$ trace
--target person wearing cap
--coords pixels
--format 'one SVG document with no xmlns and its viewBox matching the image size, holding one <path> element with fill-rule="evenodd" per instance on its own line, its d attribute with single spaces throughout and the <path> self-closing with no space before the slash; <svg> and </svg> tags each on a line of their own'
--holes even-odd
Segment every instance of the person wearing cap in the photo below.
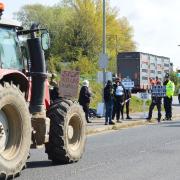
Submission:
<svg viewBox="0 0 180 180">
<path fill-rule="evenodd" d="M 114 101 L 113 86 L 111 81 L 109 80 L 108 80 L 106 85 L 104 89 L 104 99 L 106 112 L 105 113 L 105 125 L 109 125 L 108 124 L 112 125 L 116 124 L 112 121 L 112 114 Z"/>
<path fill-rule="evenodd" d="M 152 96 L 151 95 L 152 99 L 149 109 L 148 117 L 146 118 L 148 122 L 149 121 L 150 121 L 152 117 L 152 113 L 155 106 L 157 107 L 158 113 L 158 117 L 157 119 L 159 123 L 161 120 L 161 115 L 162 117 L 161 111 L 162 97 L 160 97 L 156 95 L 157 96 Z M 156 79 L 152 84 L 151 82 L 151 86 L 161 86 L 161 83 L 159 79 L 158 78 L 157 76 Z"/>
<path fill-rule="evenodd" d="M 124 119 L 123 112 L 124 107 L 125 95 L 126 91 L 125 93 L 125 89 L 121 82 L 121 79 L 119 78 L 117 78 L 114 85 L 113 84 L 114 92 L 114 106 L 115 106 L 114 108 L 112 120 L 113 119 L 115 118 L 115 114 L 116 115 L 116 119 L 118 123 L 123 121 L 120 120 L 120 112 L 121 114 L 121 118 Z"/>
<path fill-rule="evenodd" d="M 165 119 L 163 120 L 172 120 L 172 98 L 174 94 L 175 89 L 175 85 L 174 84 L 170 79 L 169 73 L 168 72 L 165 76 L 165 80 L 163 84 L 165 87 L 166 85 L 166 96 L 164 98 L 164 103 L 165 115 Z"/>
<path fill-rule="evenodd" d="M 83 83 L 82 87 L 81 88 L 79 96 L 79 100 L 78 101 L 81 106 L 82 106 L 85 113 L 85 115 L 87 123 L 91 123 L 91 121 L 89 119 L 89 107 L 91 94 L 89 90 L 89 82 L 88 80 L 84 80 Z"/>
</svg>

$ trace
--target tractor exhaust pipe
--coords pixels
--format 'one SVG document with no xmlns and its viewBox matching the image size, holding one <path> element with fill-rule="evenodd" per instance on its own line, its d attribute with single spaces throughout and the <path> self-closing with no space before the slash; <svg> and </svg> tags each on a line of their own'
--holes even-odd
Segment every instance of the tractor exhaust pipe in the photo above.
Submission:
<svg viewBox="0 0 180 180">
<path fill-rule="evenodd" d="M 31 96 L 30 105 L 30 113 L 36 113 L 44 111 L 44 99 L 45 83 L 47 76 L 46 72 L 46 68 L 45 61 L 44 52 L 42 49 L 41 42 L 41 38 L 37 37 L 36 38 L 35 32 L 32 32 L 31 34 L 31 38 L 27 40 L 28 47 L 30 56 L 30 74 L 32 82 Z M 31 30 L 36 28 L 37 30 L 37 25 L 33 24 L 31 27 Z"/>
</svg>

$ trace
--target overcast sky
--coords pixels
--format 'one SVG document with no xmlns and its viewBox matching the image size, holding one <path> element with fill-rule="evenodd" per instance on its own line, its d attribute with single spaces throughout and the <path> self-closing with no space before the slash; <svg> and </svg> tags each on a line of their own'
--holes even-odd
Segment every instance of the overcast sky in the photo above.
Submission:
<svg viewBox="0 0 180 180">
<path fill-rule="evenodd" d="M 110 0 L 112 6 L 119 9 L 119 15 L 127 17 L 130 23 L 134 29 L 134 39 L 137 44 L 137 50 L 143 52 L 149 53 L 157 55 L 169 57 L 176 67 L 179 66 L 180 68 L 180 47 L 176 46 L 180 43 L 180 0 L 120 0 Z M 3 15 L 7 17 L 12 17 L 12 13 L 18 11 L 22 5 L 27 4 L 37 3 L 41 3 L 45 5 L 52 5 L 58 2 L 58 0 L 3 0 L 6 6 L 6 10 Z"/>
</svg>

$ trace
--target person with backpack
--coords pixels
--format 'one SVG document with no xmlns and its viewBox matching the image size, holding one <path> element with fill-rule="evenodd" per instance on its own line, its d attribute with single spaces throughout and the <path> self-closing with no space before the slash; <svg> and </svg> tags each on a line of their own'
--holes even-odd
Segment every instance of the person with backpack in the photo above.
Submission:
<svg viewBox="0 0 180 180">
<path fill-rule="evenodd" d="M 112 125 L 116 124 L 112 121 L 112 114 L 114 102 L 114 98 L 113 89 L 112 82 L 109 80 L 108 80 L 106 85 L 104 89 L 104 95 L 105 111 L 105 125 Z"/>
</svg>

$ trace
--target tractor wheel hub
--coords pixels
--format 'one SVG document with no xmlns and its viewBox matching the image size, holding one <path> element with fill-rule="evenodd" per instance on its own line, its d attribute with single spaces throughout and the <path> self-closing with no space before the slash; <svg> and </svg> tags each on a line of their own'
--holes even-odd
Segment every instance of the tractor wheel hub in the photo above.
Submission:
<svg viewBox="0 0 180 180">
<path fill-rule="evenodd" d="M 68 139 L 72 139 L 74 132 L 73 128 L 70 124 L 68 127 Z"/>
<path fill-rule="evenodd" d="M 6 147 L 8 141 L 9 133 L 8 120 L 4 112 L 0 110 L 0 153 L 4 151 Z"/>
</svg>

